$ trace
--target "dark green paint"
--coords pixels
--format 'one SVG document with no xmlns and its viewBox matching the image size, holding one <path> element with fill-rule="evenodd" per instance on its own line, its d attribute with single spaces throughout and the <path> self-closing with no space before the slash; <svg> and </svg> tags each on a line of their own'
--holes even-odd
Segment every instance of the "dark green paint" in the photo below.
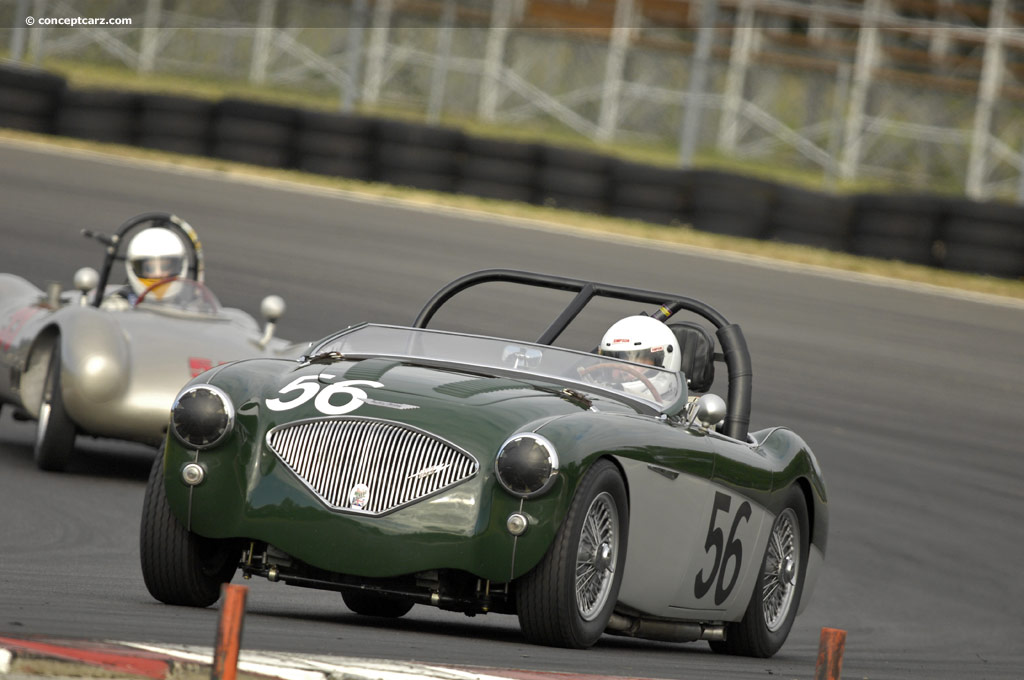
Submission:
<svg viewBox="0 0 1024 680">
<path fill-rule="evenodd" d="M 173 512 L 197 534 L 215 538 L 241 538 L 266 542 L 317 568 L 362 577 L 387 577 L 435 569 L 457 569 L 500 583 L 520 577 L 538 563 L 555 537 L 582 476 L 599 457 L 630 458 L 728 486 L 768 506 L 776 490 L 792 484 L 799 475 L 809 478 L 824 516 L 824 490 L 803 442 L 786 429 L 771 433 L 760 453 L 735 441 L 693 433 L 679 423 L 638 414 L 625 404 L 592 395 L 592 401 L 560 395 L 558 386 L 378 360 L 301 365 L 294 361 L 251 360 L 224 366 L 192 382 L 212 382 L 230 395 L 236 407 L 235 431 L 218 447 L 197 454 L 208 475 L 192 492 L 181 482 L 180 467 L 198 456 L 171 437 L 166 448 L 167 493 Z M 383 388 L 362 388 L 376 401 L 417 407 L 406 410 L 366 403 L 349 414 L 395 421 L 433 433 L 476 457 L 479 473 L 455 487 L 377 518 L 332 510 L 323 505 L 266 446 L 266 433 L 277 425 L 321 417 L 312 400 L 296 408 L 276 412 L 265 408 L 264 399 L 277 397 L 281 388 L 303 375 L 318 375 L 323 383 L 355 379 L 381 381 Z M 536 430 L 555 444 L 561 462 L 555 485 L 542 497 L 522 501 L 502 490 L 494 478 L 493 461 L 500 445 L 514 432 Z M 520 508 L 532 520 L 527 533 L 515 540 L 504 528 L 507 516 Z M 349 398 L 340 394 L 337 406 Z"/>
</svg>

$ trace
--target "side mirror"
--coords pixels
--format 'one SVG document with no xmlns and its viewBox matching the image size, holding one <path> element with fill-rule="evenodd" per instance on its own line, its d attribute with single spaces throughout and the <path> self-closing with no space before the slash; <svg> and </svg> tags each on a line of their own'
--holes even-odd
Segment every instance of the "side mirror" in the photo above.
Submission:
<svg viewBox="0 0 1024 680">
<path fill-rule="evenodd" d="M 705 432 L 716 426 L 725 419 L 727 409 L 725 401 L 718 395 L 709 393 L 703 395 L 691 405 L 687 421 L 687 427 Z"/>
<path fill-rule="evenodd" d="M 286 309 L 286 305 L 284 301 L 280 296 L 274 295 L 269 295 L 262 300 L 260 308 L 261 313 L 266 322 L 263 334 L 258 343 L 261 348 L 265 348 L 269 343 L 273 337 L 276 327 L 276 323 L 284 313 Z"/>
<path fill-rule="evenodd" d="M 76 290 L 81 291 L 80 305 L 87 305 L 87 294 L 98 286 L 99 280 L 99 274 L 93 267 L 83 267 L 76 271 L 73 278 L 73 284 Z M 97 291 L 97 295 L 101 294 Z"/>
<path fill-rule="evenodd" d="M 262 315 L 268 323 L 276 323 L 286 310 L 286 305 L 284 301 L 280 296 L 274 295 L 269 295 L 262 300 L 260 310 Z"/>
<path fill-rule="evenodd" d="M 504 349 L 502 355 L 502 362 L 507 365 L 511 365 L 512 369 L 527 368 L 535 368 L 540 365 L 543 356 L 542 351 L 536 348 L 525 348 L 515 345 L 507 345 Z"/>
</svg>

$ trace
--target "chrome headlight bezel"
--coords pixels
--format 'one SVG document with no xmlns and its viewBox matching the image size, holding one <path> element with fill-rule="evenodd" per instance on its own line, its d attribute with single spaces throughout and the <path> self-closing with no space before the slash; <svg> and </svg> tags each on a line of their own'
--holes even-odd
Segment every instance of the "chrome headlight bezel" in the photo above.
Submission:
<svg viewBox="0 0 1024 680">
<path fill-rule="evenodd" d="M 555 482 L 559 469 L 559 460 L 556 449 L 552 442 L 541 435 L 531 432 L 520 432 L 509 437 L 501 446 L 496 456 L 494 466 L 496 479 L 503 489 L 514 496 L 526 499 L 541 495 L 548 491 Z M 530 448 L 523 448 L 528 442 Z"/>
<path fill-rule="evenodd" d="M 192 450 L 202 450 L 212 448 L 224 441 L 234 429 L 235 409 L 229 396 L 218 387 L 208 384 L 196 384 L 183 389 L 176 398 L 171 410 L 169 427 L 171 432 L 180 443 Z M 195 414 L 188 414 L 189 407 L 196 403 L 195 399 L 200 398 L 200 393 L 215 397 L 219 400 L 222 413 L 217 414 L 219 422 L 204 424 L 200 423 L 199 427 L 214 428 L 213 436 L 192 434 L 191 438 L 183 430 L 187 425 L 186 419 L 195 419 Z"/>
</svg>

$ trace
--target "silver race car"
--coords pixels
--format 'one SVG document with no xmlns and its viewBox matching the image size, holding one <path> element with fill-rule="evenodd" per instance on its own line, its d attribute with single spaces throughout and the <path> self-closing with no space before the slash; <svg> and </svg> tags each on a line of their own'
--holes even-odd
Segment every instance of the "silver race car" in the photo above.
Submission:
<svg viewBox="0 0 1024 680">
<path fill-rule="evenodd" d="M 15 418 L 38 420 L 33 456 L 40 469 L 63 470 L 70 463 L 77 433 L 159 445 L 166 435 L 169 411 L 180 387 L 191 378 L 221 363 L 244 358 L 298 355 L 304 347 L 274 337 L 275 325 L 285 308 L 284 301 L 274 294 L 263 299 L 261 309 L 265 322 L 263 328 L 243 310 L 222 307 L 213 293 L 204 285 L 202 247 L 193 228 L 174 214 L 148 213 L 131 218 L 112 236 L 84 230 L 82 234 L 105 245 L 106 255 L 101 269 L 83 268 L 74 273 L 74 291 L 62 291 L 59 284 L 50 284 L 44 291 L 21 277 L 0 273 L 0 406 L 12 405 Z M 124 261 L 124 285 L 110 283 Z"/>
</svg>

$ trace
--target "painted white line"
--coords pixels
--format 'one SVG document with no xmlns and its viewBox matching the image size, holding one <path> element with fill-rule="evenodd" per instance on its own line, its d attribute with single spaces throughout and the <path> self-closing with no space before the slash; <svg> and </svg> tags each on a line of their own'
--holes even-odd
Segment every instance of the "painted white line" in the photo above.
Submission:
<svg viewBox="0 0 1024 680">
<path fill-rule="evenodd" d="M 507 680 L 496 676 L 490 676 L 456 669 L 411 663 L 359 658 L 243 650 L 239 654 L 238 669 L 259 675 L 280 678 L 284 680 L 329 680 L 333 678 L 346 678 L 354 680 Z M 138 649 L 172 657 L 183 661 L 208 665 L 213 663 L 213 648 L 184 645 L 158 644 L 113 641 L 112 644 Z"/>
<path fill-rule="evenodd" d="M 260 655 L 247 652 L 240 652 L 237 668 L 242 671 L 265 676 L 281 678 L 285 680 L 327 680 L 328 676 L 323 672 L 305 669 L 299 664 L 286 665 L 277 663 L 264 663 Z M 209 665 L 213 663 L 213 648 L 194 647 L 182 645 L 157 645 L 128 642 L 112 642 L 115 644 L 165 655 L 188 662 Z"/>
<path fill-rule="evenodd" d="M 6 675 L 10 670 L 13 655 L 9 650 L 0 648 L 0 675 Z"/>
<path fill-rule="evenodd" d="M 532 218 L 493 214 L 482 210 L 442 205 L 411 199 L 373 195 L 350 190 L 305 184 L 300 181 L 266 177 L 247 173 L 241 170 L 217 170 L 157 159 L 145 159 L 121 156 L 113 153 L 67 147 L 54 143 L 4 137 L 0 133 L 0 144 L 60 156 L 72 156 L 116 166 L 163 171 L 179 175 L 210 179 L 244 185 L 265 187 L 300 194 L 340 198 L 353 202 L 414 210 L 424 210 L 513 227 L 553 233 L 569 234 L 587 239 L 626 244 L 662 251 L 673 251 L 773 270 L 809 274 L 842 281 L 890 289 L 906 290 L 953 299 L 1024 310 L 1024 300 L 997 295 L 832 268 L 820 265 L 792 262 L 763 256 L 688 244 L 673 243 L 650 238 L 605 232 Z"/>
</svg>

